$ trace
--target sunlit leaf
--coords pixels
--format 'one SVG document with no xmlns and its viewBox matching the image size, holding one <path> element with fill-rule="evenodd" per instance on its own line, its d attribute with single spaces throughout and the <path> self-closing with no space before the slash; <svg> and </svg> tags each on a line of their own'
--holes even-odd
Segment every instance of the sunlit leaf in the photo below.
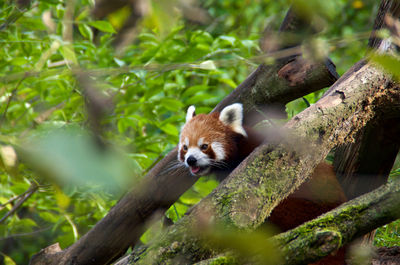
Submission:
<svg viewBox="0 0 400 265">
<path fill-rule="evenodd" d="M 179 133 L 178 129 L 174 126 L 170 124 L 166 124 L 162 126 L 161 129 L 166 133 L 174 136 L 178 136 L 179 134 Z"/>
<path fill-rule="evenodd" d="M 92 21 L 87 23 L 91 26 L 94 27 L 99 30 L 108 33 L 116 33 L 116 32 L 112 25 L 107 21 L 102 20 L 98 20 L 96 21 Z"/>
<path fill-rule="evenodd" d="M 4 259 L 4 261 L 3 259 L 4 265 L 18 265 L 13 261 L 15 260 L 13 260 L 8 256 L 2 253 L 1 253 Z"/>
<path fill-rule="evenodd" d="M 400 80 L 400 59 L 391 55 L 385 54 L 378 54 L 376 53 L 371 55 L 371 60 L 376 63 L 380 65 L 386 71 L 392 75 L 398 80 Z"/>
<path fill-rule="evenodd" d="M 84 24 L 78 24 L 78 27 L 79 31 L 82 35 L 83 36 L 89 40 L 92 40 L 93 38 L 93 34 L 92 30 L 88 25 L 83 23 Z"/>
</svg>

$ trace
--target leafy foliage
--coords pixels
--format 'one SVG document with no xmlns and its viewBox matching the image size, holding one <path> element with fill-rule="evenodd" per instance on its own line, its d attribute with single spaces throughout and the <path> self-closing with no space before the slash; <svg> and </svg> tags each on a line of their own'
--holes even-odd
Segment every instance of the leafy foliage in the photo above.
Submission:
<svg viewBox="0 0 400 265">
<path fill-rule="evenodd" d="M 208 0 L 202 3 L 214 20 L 209 25 L 197 26 L 188 23 L 179 15 L 176 19 L 152 2 L 154 12 L 140 24 L 136 41 L 121 51 L 113 49 L 113 40 L 126 14 L 126 9 L 118 11 L 104 20 L 94 20 L 90 15 L 94 1 L 84 0 L 70 1 L 47 0 L 32 2 L 30 7 L 20 7 L 13 1 L 1 1 L 0 26 L 0 127 L 1 164 L 0 179 L 0 218 L 13 208 L 20 197 L 33 184 L 39 187 L 12 215 L 0 223 L 0 246 L 6 263 L 26 264 L 31 254 L 55 242 L 60 242 L 62 248 L 69 246 L 101 219 L 127 189 L 163 156 L 176 145 L 180 127 L 184 120 L 184 113 L 189 105 L 196 104 L 198 112 L 209 112 L 220 100 L 234 89 L 257 65 L 252 58 L 260 53 L 258 40 L 266 24 L 276 29 L 288 8 L 290 2 L 265 1 Z M 336 10 L 325 30 L 313 37 L 327 42 L 330 46 L 323 48 L 331 51 L 330 56 L 337 65 L 341 74 L 365 54 L 366 32 L 370 29 L 376 6 L 375 1 L 355 1 L 335 0 L 329 6 L 330 10 Z M 101 121 L 101 136 L 90 130 L 84 87 L 77 77 L 78 73 L 89 77 L 101 96 L 112 99 L 113 108 Z M 202 178 L 165 214 L 175 222 L 188 208 L 210 192 L 218 183 L 211 178 Z M 307 107 L 301 99 L 287 105 L 289 117 Z M 305 96 L 313 104 L 323 92 Z M 72 27 L 72 40 L 67 40 L 66 30 Z M 18 154 L 19 164 L 15 158 L 8 146 Z M 95 137 L 100 137 L 105 144 L 100 146 Z M 170 21 L 173 27 L 165 27 L 165 21 Z M 68 8 L 72 8 L 72 18 L 68 17 Z M 151 236 L 148 232 L 142 239 L 146 241 Z M 14 197 L 18 198 L 11 203 L 6 203 Z"/>
</svg>

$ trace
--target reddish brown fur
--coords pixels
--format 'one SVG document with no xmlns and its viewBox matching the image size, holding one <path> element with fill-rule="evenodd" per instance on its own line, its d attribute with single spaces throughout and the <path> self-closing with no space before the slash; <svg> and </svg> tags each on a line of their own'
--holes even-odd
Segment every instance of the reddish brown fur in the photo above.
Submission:
<svg viewBox="0 0 400 265">
<path fill-rule="evenodd" d="M 219 113 L 216 112 L 208 115 L 200 114 L 195 116 L 186 124 L 181 133 L 182 142 L 187 137 L 189 140 L 189 144 L 188 148 L 192 147 L 196 147 L 199 139 L 203 137 L 205 143 L 209 144 L 209 146 L 205 153 L 208 154 L 215 156 L 215 155 L 210 146 L 212 142 L 218 142 L 222 144 L 224 148 L 226 155 L 226 161 L 236 160 L 238 152 L 236 144 L 232 144 L 233 142 L 237 142 L 236 138 L 245 138 L 239 134 L 235 132 L 228 126 L 223 123 L 219 120 Z M 186 152 L 181 147 L 181 152 L 180 156 L 182 161 Z"/>
</svg>

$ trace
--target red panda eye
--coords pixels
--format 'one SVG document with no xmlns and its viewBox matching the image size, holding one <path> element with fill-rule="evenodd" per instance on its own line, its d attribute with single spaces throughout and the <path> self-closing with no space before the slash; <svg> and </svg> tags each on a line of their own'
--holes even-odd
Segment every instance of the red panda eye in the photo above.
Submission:
<svg viewBox="0 0 400 265">
<path fill-rule="evenodd" d="M 202 144 L 200 147 L 201 150 L 207 150 L 208 148 L 208 144 Z"/>
<path fill-rule="evenodd" d="M 188 149 L 186 145 L 183 145 L 183 150 L 185 151 L 189 150 Z"/>
</svg>

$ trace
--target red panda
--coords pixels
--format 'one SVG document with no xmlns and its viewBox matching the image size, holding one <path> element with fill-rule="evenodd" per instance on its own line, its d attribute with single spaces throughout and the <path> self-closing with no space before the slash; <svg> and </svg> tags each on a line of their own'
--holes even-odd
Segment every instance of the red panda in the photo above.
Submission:
<svg viewBox="0 0 400 265">
<path fill-rule="evenodd" d="M 237 103 L 225 107 L 220 113 L 216 112 L 207 115 L 203 114 L 195 115 L 195 110 L 194 106 L 189 107 L 186 117 L 186 122 L 181 131 L 178 152 L 178 160 L 183 163 L 188 167 L 193 175 L 205 175 L 211 172 L 221 175 L 221 172 L 228 173 L 231 171 L 259 145 L 262 141 L 261 137 L 257 137 L 252 131 L 243 127 L 242 123 L 243 117 L 241 104 Z"/>
<path fill-rule="evenodd" d="M 179 141 L 178 160 L 190 170 L 191 174 L 199 176 L 214 173 L 221 179 L 226 176 L 264 140 L 253 130 L 242 126 L 243 112 L 241 104 L 235 103 L 224 108 L 220 113 L 202 114 L 196 115 L 194 106 L 189 106 L 186 116 L 186 122 L 181 131 Z M 345 202 L 346 198 L 333 170 L 332 166 L 322 162 L 316 168 L 311 178 L 296 191 L 278 205 L 271 214 L 269 220 L 283 231 L 287 231 L 332 209 Z M 343 247 L 335 256 L 329 256 L 314 264 L 345 264 Z"/>
</svg>

